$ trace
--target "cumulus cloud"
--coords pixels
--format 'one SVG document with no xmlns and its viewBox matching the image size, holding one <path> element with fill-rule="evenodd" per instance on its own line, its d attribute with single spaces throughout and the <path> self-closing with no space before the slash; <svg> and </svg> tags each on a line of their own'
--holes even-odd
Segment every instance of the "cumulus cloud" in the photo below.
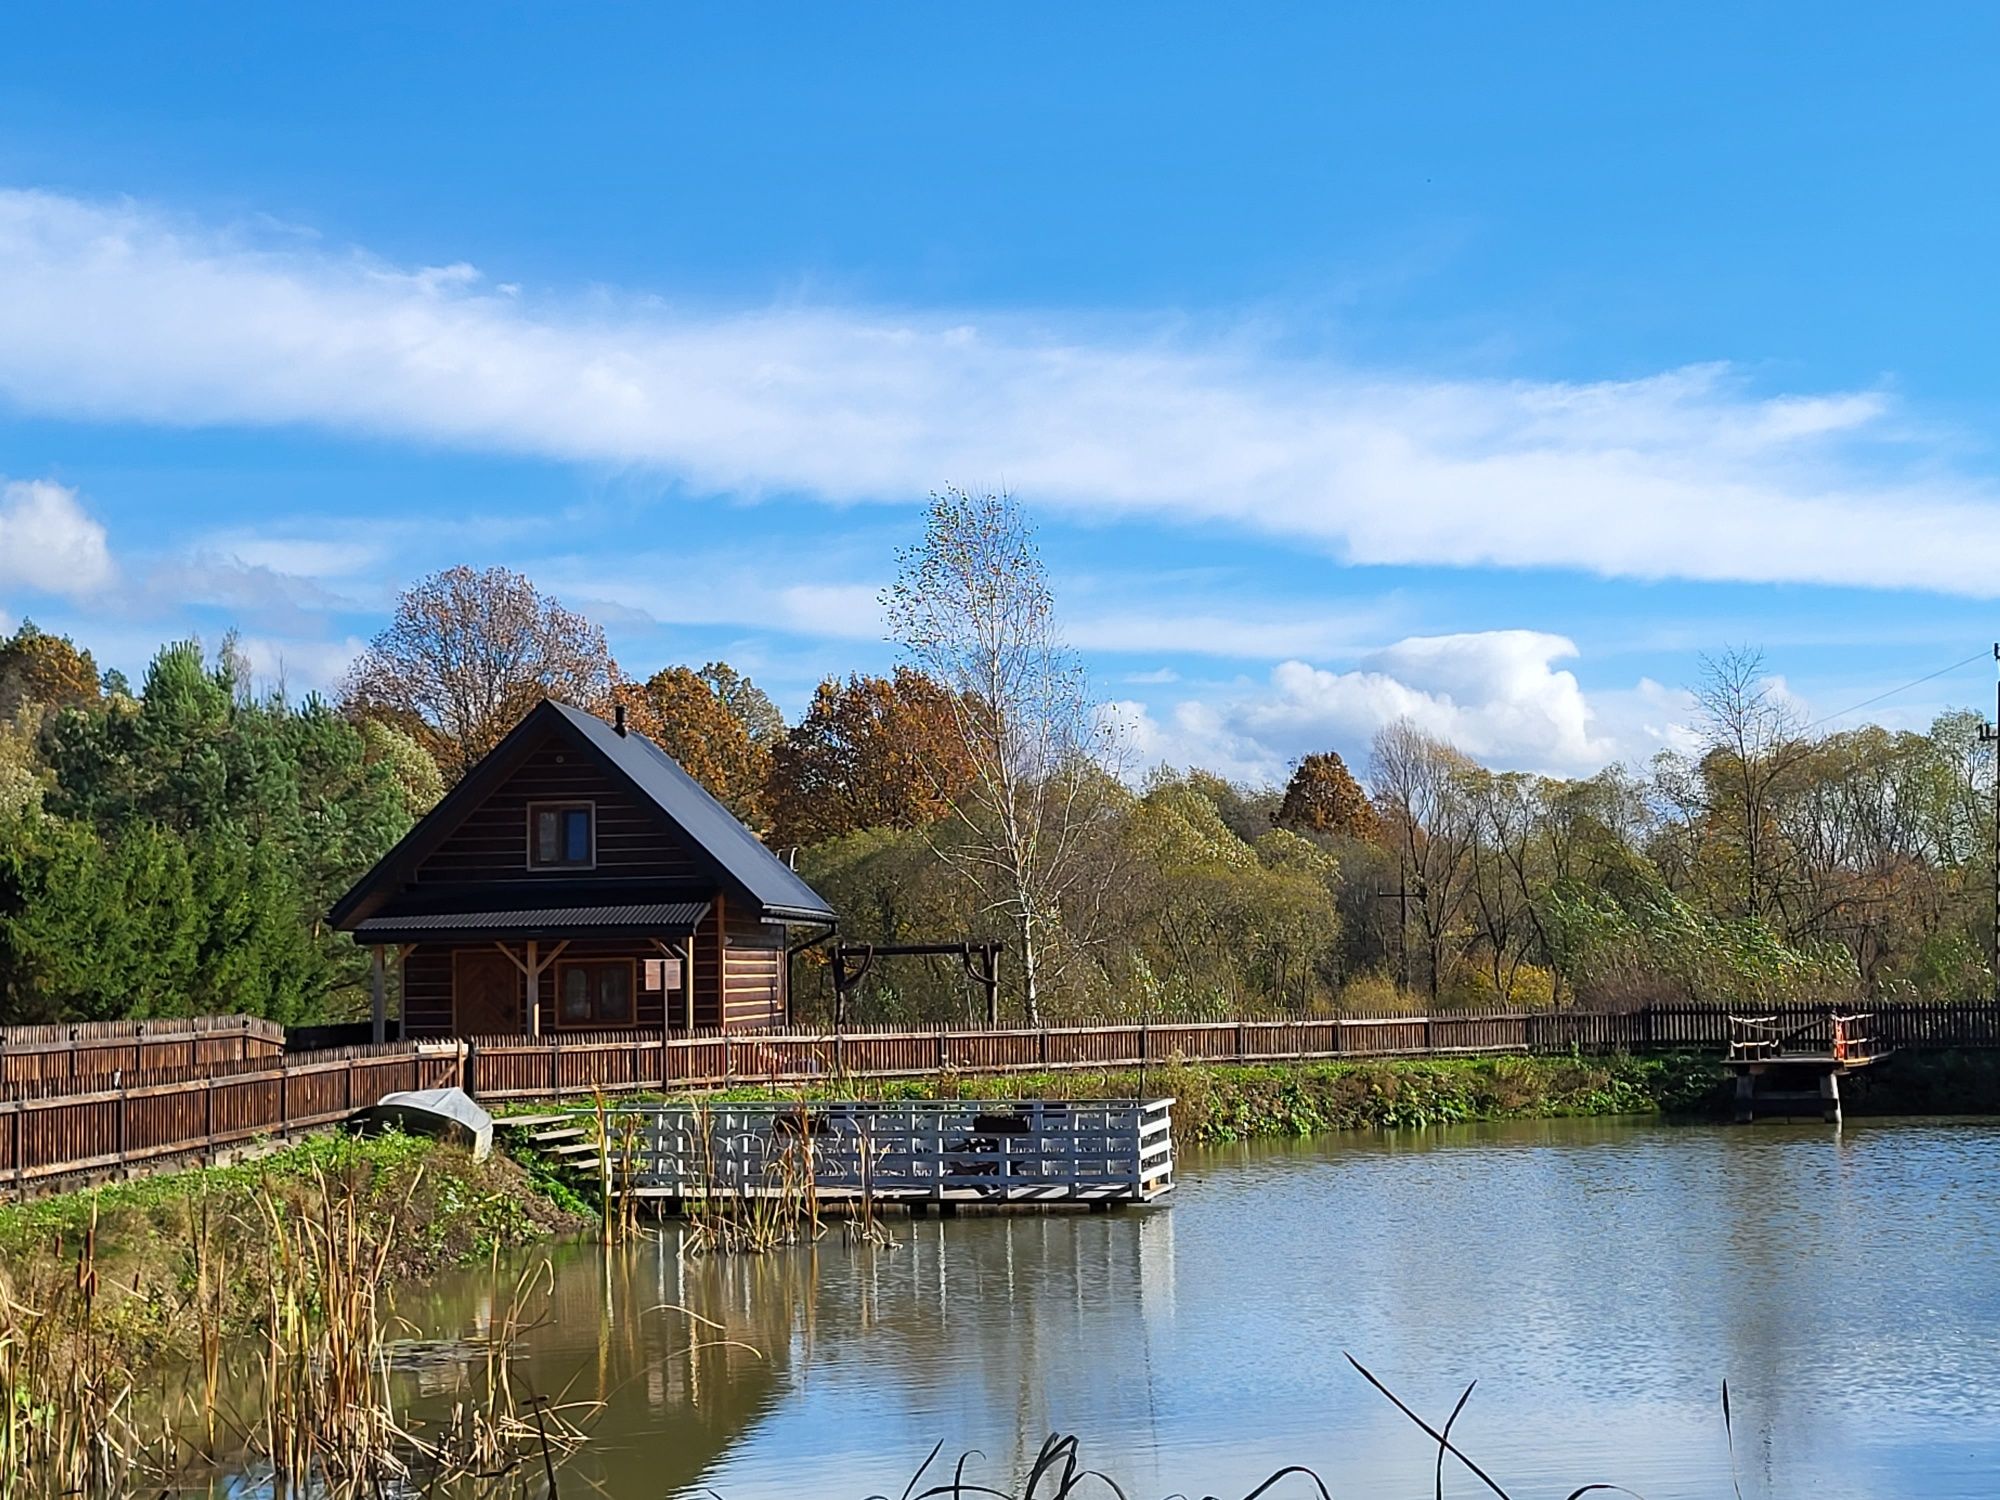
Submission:
<svg viewBox="0 0 2000 1500">
<path fill-rule="evenodd" d="M 0 586 L 19 586 L 42 593 L 77 598 L 97 594 L 116 577 L 104 527 L 85 510 L 74 490 L 45 479 L 0 484 Z"/>
<path fill-rule="evenodd" d="M 1132 726 L 1132 747 L 1142 761 L 1209 766 L 1248 780 L 1277 780 L 1296 758 L 1333 747 L 1362 765 L 1374 731 L 1404 718 L 1489 765 L 1561 774 L 1588 773 L 1615 759 L 1641 759 L 1663 745 L 1678 742 L 1687 711 L 1686 697 L 1644 679 L 1636 688 L 1610 695 L 1615 710 L 1608 716 L 1560 663 L 1578 656 L 1576 645 L 1564 637 L 1522 629 L 1408 638 L 1364 658 L 1352 671 L 1332 671 L 1295 660 L 1279 664 L 1264 683 L 1242 683 L 1211 700 L 1188 699 L 1157 715 L 1136 704 L 1120 705 Z"/>
<path fill-rule="evenodd" d="M 1987 561 L 2000 547 L 2000 501 L 1989 478 L 1949 472 L 1877 390 L 1755 396 L 1727 367 L 1706 366 L 1596 384 L 1435 379 L 1286 358 L 1247 338 L 1204 342 L 999 316 L 923 315 L 794 306 L 733 313 L 683 309 L 641 297 L 559 301 L 489 285 L 472 266 L 403 268 L 299 238 L 191 225 L 139 206 L 15 191 L 0 196 L 0 396 L 29 411 L 168 423 L 296 423 L 557 459 L 648 466 L 709 490 L 794 492 L 834 501 L 909 500 L 941 481 L 1007 482 L 1043 506 L 1211 525 L 1300 541 L 1356 563 L 1575 568 L 1608 575 L 1907 587 L 1989 597 L 2000 588 Z"/>
</svg>

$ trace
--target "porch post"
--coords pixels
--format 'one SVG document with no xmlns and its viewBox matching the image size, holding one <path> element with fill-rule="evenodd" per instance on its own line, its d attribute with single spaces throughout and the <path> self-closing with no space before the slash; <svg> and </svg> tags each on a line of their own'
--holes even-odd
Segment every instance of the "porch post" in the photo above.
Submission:
<svg viewBox="0 0 2000 1500">
<path fill-rule="evenodd" d="M 386 1041 L 386 1008 L 384 951 L 382 945 L 378 944 L 371 947 L 371 1007 L 372 1039 L 377 1045 Z"/>
<path fill-rule="evenodd" d="M 695 994 L 694 981 L 695 937 L 691 930 L 683 942 L 682 985 L 686 1032 L 691 1036 L 695 1028 Z"/>
<path fill-rule="evenodd" d="M 538 942 L 531 939 L 526 944 L 526 960 L 527 1031 L 532 1038 L 541 1035 L 541 1027 L 539 1009 L 541 968 L 538 959 Z"/>
<path fill-rule="evenodd" d="M 417 945 L 406 943 L 399 946 L 396 956 L 396 999 L 399 1039 L 407 1040 L 407 962 Z"/>
</svg>

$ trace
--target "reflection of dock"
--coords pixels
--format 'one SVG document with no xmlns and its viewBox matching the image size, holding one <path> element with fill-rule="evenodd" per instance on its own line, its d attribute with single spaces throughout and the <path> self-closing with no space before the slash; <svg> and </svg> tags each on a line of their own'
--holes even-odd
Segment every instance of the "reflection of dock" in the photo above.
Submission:
<svg viewBox="0 0 2000 1500">
<path fill-rule="evenodd" d="M 605 1145 L 597 1140 L 597 1116 L 591 1111 L 538 1119 L 532 1137 L 557 1158 L 608 1172 L 616 1191 L 675 1208 L 700 1199 L 811 1199 L 821 1205 L 903 1205 L 918 1213 L 928 1208 L 1083 1206 L 1096 1209 L 1152 1201 L 1172 1191 L 1171 1099 L 1139 1101 L 870 1101 L 624 1105 L 605 1113 Z"/>
<path fill-rule="evenodd" d="M 1824 1016 L 1787 1029 L 1774 1016 L 1729 1017 L 1731 1032 L 1727 1064 L 1735 1074 L 1735 1119 L 1746 1124 L 1761 1114 L 1819 1113 L 1829 1123 L 1841 1120 L 1840 1080 L 1880 1061 L 1890 1051 L 1871 1035 L 1869 1013 L 1846 1014 L 1830 1011 Z"/>
</svg>

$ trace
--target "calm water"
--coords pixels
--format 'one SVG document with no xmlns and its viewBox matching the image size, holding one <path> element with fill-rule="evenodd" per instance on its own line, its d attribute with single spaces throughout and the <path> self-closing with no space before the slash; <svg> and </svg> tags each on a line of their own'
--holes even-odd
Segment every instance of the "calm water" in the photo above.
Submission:
<svg viewBox="0 0 2000 1500">
<path fill-rule="evenodd" d="M 1419 1410 L 1440 1420 L 1468 1380 L 1480 1383 L 1454 1434 L 1520 1500 L 1612 1480 L 1659 1500 L 1730 1493 L 1718 1384 L 1729 1379 L 1746 1496 L 1983 1498 L 2000 1492 L 2000 1126 L 1943 1122 L 1681 1127 L 1574 1121 L 1338 1138 L 1189 1157 L 1171 1206 L 1113 1216 L 1043 1215 L 895 1224 L 895 1250 L 853 1248 L 832 1235 L 814 1252 L 726 1260 L 683 1257 L 674 1238 L 605 1256 L 593 1246 L 557 1254 L 554 1319 L 531 1337 L 533 1383 L 610 1402 L 563 1493 L 653 1498 L 709 1487 L 727 1500 L 898 1495 L 934 1442 L 985 1453 L 974 1474 L 1017 1473 L 1051 1429 L 1082 1435 L 1085 1454 L 1135 1496 L 1242 1495 L 1281 1463 L 1314 1465 L 1339 1497 L 1430 1495 L 1433 1448 L 1342 1360 L 1350 1350 Z M 475 1328 L 492 1301 L 482 1274 L 402 1310 L 432 1330 Z M 1448 1469 L 1447 1494 L 1485 1492 Z M 721 1327 L 701 1328 L 666 1304 L 688 1307 Z"/>
</svg>

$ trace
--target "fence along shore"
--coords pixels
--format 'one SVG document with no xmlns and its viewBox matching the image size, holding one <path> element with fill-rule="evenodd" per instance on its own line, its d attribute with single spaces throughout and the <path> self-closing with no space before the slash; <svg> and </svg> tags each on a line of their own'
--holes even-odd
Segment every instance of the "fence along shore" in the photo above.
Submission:
<svg viewBox="0 0 2000 1500">
<path fill-rule="evenodd" d="M 996 1030 L 967 1028 L 789 1028 L 722 1034 L 559 1033 L 535 1039 L 513 1035 L 286 1052 L 280 1027 L 247 1016 L 0 1029 L 0 1186 L 18 1194 L 80 1174 L 120 1175 L 213 1156 L 251 1142 L 336 1123 L 400 1090 L 459 1086 L 486 1102 L 649 1091 L 690 1092 L 741 1085 L 828 1085 L 838 1081 L 1139 1068 L 1180 1063 L 1249 1064 L 1351 1059 L 1729 1050 L 1732 1011 L 1726 1006 L 1679 1005 L 1629 1010 L 1119 1023 Z M 1878 1005 L 1871 1009 L 1873 1035 L 1895 1051 L 2000 1047 L 2000 1005 L 1983 1002 L 1951 1005 Z M 1760 1008 L 1776 1025 L 1804 1027 L 1826 1020 L 1830 1005 Z"/>
</svg>

